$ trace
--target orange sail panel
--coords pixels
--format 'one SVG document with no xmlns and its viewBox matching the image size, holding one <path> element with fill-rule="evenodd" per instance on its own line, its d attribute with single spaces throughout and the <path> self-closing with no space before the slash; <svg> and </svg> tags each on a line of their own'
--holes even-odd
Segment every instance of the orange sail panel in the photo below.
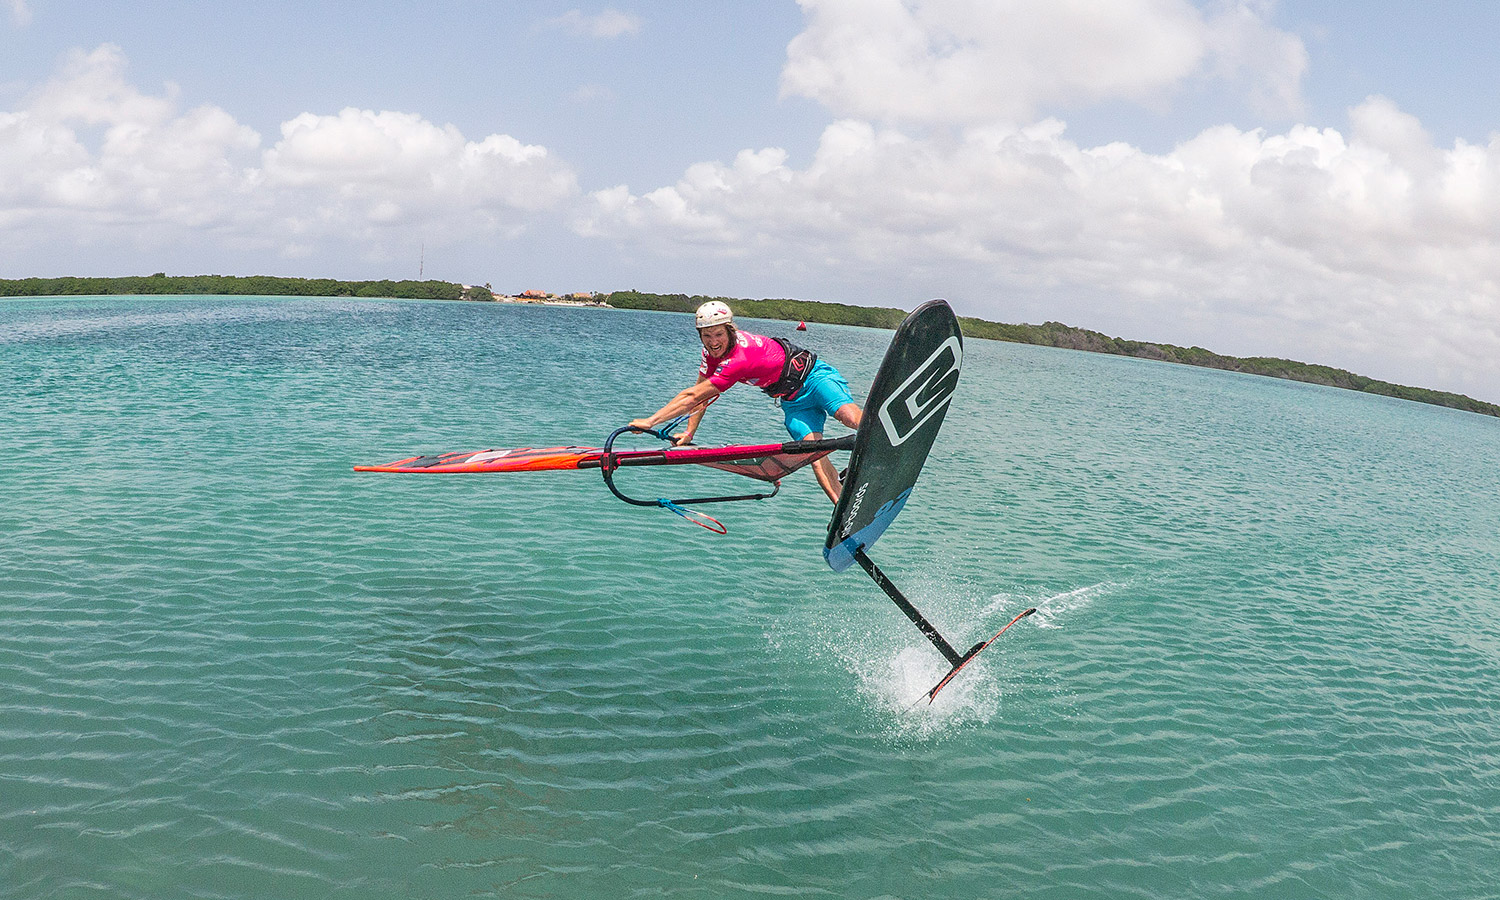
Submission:
<svg viewBox="0 0 1500 900">
<path fill-rule="evenodd" d="M 577 469 L 584 460 L 597 462 L 603 450 L 593 448 L 566 446 L 568 447 L 497 449 L 455 452 L 437 455 L 412 457 L 383 465 L 355 466 L 354 471 L 361 472 L 402 473 L 486 473 Z"/>
<path fill-rule="evenodd" d="M 383 465 L 354 466 L 356 472 L 407 473 L 493 473 L 602 468 L 607 454 L 610 470 L 623 467 L 694 464 L 704 465 L 767 482 L 773 482 L 838 450 L 848 450 L 852 445 L 854 435 L 841 439 L 717 447 L 671 447 L 653 450 L 615 451 L 606 454 L 603 449 L 572 446 L 545 448 L 490 449 L 411 457 Z"/>
</svg>

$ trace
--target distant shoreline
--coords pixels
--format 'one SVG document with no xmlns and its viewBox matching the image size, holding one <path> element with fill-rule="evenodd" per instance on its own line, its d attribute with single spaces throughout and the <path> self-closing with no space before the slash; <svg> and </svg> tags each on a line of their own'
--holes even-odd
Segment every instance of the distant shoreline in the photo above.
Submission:
<svg viewBox="0 0 1500 900">
<path fill-rule="evenodd" d="M 560 295 L 532 289 L 514 295 L 497 293 L 488 284 L 481 286 L 435 281 L 346 281 L 265 276 L 171 276 L 157 275 L 113 278 L 54 278 L 0 279 L 0 297 L 211 295 L 310 296 L 382 299 L 438 299 L 558 306 L 690 312 L 707 300 L 723 300 L 744 317 L 895 329 L 907 313 L 900 309 L 783 299 L 760 300 L 622 291 L 603 294 L 586 292 Z M 1039 325 L 998 323 L 970 317 L 959 317 L 965 337 L 1047 346 L 1176 363 L 1323 385 L 1500 417 L 1500 406 L 1455 393 L 1389 383 L 1335 368 L 1270 357 L 1233 358 L 1201 348 L 1128 340 L 1055 322 Z"/>
<path fill-rule="evenodd" d="M 1456 393 L 1393 384 L 1331 367 L 1271 357 L 1234 358 L 1201 348 L 1128 340 L 1056 322 L 1039 325 L 998 323 L 970 317 L 958 317 L 965 337 L 1070 349 L 1231 371 L 1340 388 L 1499 417 L 1500 406 Z M 630 291 L 609 293 L 605 298 L 612 307 L 690 312 L 703 302 L 718 300 L 728 303 L 736 314 L 748 317 L 894 329 L 906 317 L 906 310 L 787 299 L 750 300 L 718 297 L 652 294 Z"/>
<path fill-rule="evenodd" d="M 585 308 L 612 308 L 602 296 L 590 294 L 586 295 L 554 295 L 534 296 L 493 294 L 491 298 L 493 302 L 533 305 Z"/>
</svg>

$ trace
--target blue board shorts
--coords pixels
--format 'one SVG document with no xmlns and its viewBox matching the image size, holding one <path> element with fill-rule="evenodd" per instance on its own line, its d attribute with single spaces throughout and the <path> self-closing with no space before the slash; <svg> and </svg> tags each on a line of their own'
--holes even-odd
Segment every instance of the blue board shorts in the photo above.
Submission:
<svg viewBox="0 0 1500 900">
<path fill-rule="evenodd" d="M 822 433 L 828 417 L 844 405 L 854 402 L 845 379 L 835 368 L 819 359 L 804 382 L 803 386 L 794 399 L 781 401 L 786 427 L 793 440 L 802 440 L 812 433 Z"/>
</svg>

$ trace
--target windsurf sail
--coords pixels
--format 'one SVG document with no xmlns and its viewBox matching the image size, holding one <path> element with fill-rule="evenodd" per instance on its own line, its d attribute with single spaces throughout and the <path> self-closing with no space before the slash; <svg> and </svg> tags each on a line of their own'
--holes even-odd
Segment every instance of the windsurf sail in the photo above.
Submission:
<svg viewBox="0 0 1500 900">
<path fill-rule="evenodd" d="M 424 474 L 471 473 L 491 473 L 577 469 L 585 461 L 596 460 L 602 451 L 596 448 L 567 446 L 537 449 L 531 448 L 499 449 L 453 452 L 434 455 L 413 456 L 387 464 L 354 466 L 354 472 Z"/>
<path fill-rule="evenodd" d="M 542 448 L 489 449 L 410 457 L 387 464 L 354 466 L 355 472 L 423 474 L 494 473 L 602 468 L 608 463 L 610 468 L 646 466 L 698 464 L 772 483 L 836 451 L 852 449 L 854 435 L 843 438 L 758 445 L 736 445 L 720 447 L 676 447 L 653 450 L 619 451 L 573 446 Z"/>
<path fill-rule="evenodd" d="M 728 530 L 714 517 L 684 509 L 688 505 L 767 499 L 779 493 L 780 479 L 837 451 L 853 448 L 855 435 L 835 439 L 794 441 L 772 444 L 715 447 L 673 446 L 651 450 L 615 451 L 614 444 L 619 436 L 636 431 L 671 442 L 670 425 L 655 431 L 627 426 L 610 434 L 602 448 L 567 446 L 544 448 L 493 449 L 408 457 L 388 464 L 355 466 L 355 472 L 422 474 L 501 473 L 590 469 L 599 469 L 609 490 L 622 501 L 638 506 L 659 506 L 719 534 Z M 632 466 L 702 465 L 772 484 L 769 492 L 685 498 L 637 498 L 626 493 L 615 483 L 615 471 Z"/>
<path fill-rule="evenodd" d="M 830 520 L 824 546 L 825 561 L 838 573 L 856 562 L 947 660 L 950 672 L 924 696 L 931 702 L 962 668 L 1011 626 L 1007 625 L 993 637 L 960 654 L 917 609 L 868 555 L 868 551 L 885 532 L 908 502 L 956 390 L 963 357 L 962 335 L 956 317 L 945 300 L 933 300 L 915 309 L 897 329 L 870 389 L 837 505 Z M 1010 625 L 1030 614 L 1030 610 L 1013 619 Z"/>
</svg>

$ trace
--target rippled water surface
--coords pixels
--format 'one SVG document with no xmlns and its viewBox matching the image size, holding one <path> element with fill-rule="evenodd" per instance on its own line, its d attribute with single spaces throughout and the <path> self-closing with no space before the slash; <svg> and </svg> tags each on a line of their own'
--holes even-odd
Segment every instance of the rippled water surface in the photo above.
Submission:
<svg viewBox="0 0 1500 900">
<path fill-rule="evenodd" d="M 0 897 L 591 897 L 1470 898 L 1500 895 L 1500 422 L 1490 418 L 1294 383 L 1040 348 L 970 341 L 959 394 L 912 502 L 874 555 L 953 643 L 966 647 L 1030 604 L 1042 611 L 1011 630 L 930 708 L 909 704 L 945 670 L 937 655 L 856 568 L 835 576 L 820 560 L 828 504 L 809 475 L 794 475 L 775 500 L 721 508 L 727 537 L 612 499 L 593 472 L 451 477 L 355 475 L 349 467 L 429 451 L 596 442 L 692 381 L 698 352 L 687 316 L 476 304 L 229 298 L 0 301 Z M 779 415 L 759 393 L 739 387 L 713 408 L 699 439 L 712 442 L 779 440 Z M 842 369 L 862 397 L 890 332 L 816 326 L 803 339 Z M 693 489 L 721 473 L 628 473 L 645 495 Z"/>
</svg>

